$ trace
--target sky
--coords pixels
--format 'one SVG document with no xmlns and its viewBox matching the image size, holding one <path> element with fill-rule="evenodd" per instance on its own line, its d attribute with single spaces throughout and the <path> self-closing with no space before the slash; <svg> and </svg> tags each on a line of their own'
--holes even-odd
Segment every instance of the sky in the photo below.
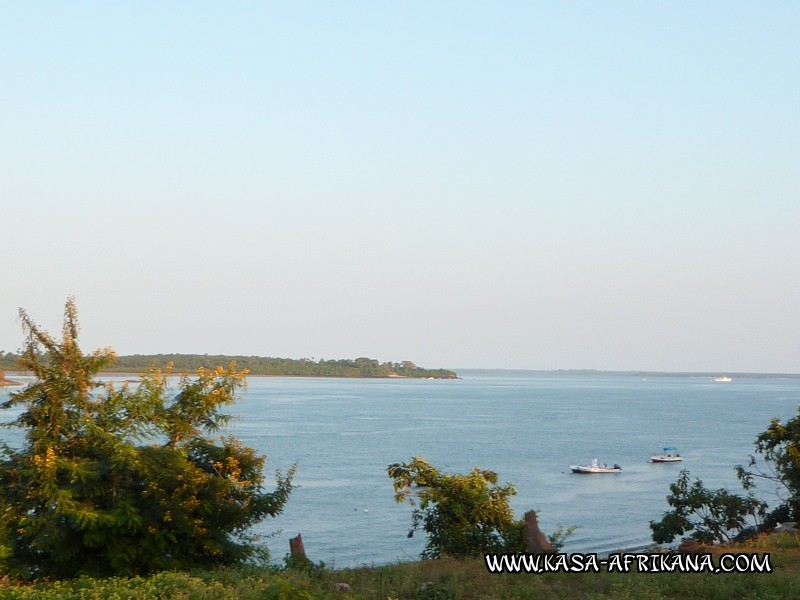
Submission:
<svg viewBox="0 0 800 600">
<path fill-rule="evenodd" d="M 255 2 L 0 2 L 0 256 L 0 349 L 13 352 L 23 346 L 19 307 L 44 328 L 59 336 L 65 300 L 76 297 L 84 351 L 111 345 L 119 354 L 209 353 L 326 359 L 364 356 L 431 367 L 752 372 L 800 372 L 800 2 L 794 2 Z"/>
</svg>

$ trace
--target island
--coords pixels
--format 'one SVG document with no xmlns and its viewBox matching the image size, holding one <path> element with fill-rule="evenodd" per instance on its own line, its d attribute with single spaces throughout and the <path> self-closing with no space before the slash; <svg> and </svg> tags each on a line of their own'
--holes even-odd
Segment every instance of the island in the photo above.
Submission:
<svg viewBox="0 0 800 600">
<path fill-rule="evenodd" d="M 239 369 L 247 369 L 252 375 L 275 376 L 369 378 L 412 378 L 435 379 L 458 379 L 456 372 L 444 369 L 428 369 L 420 367 L 411 361 L 391 362 L 380 362 L 374 359 L 363 357 L 352 359 L 314 359 L 302 358 L 298 359 L 252 356 L 193 354 L 166 354 L 144 355 L 119 355 L 116 361 L 105 370 L 109 373 L 142 373 L 153 367 L 163 367 L 172 362 L 174 372 L 191 373 L 201 367 L 210 368 L 235 362 Z M 0 368 L 11 370 L 18 367 L 19 354 L 0 352 Z"/>
</svg>

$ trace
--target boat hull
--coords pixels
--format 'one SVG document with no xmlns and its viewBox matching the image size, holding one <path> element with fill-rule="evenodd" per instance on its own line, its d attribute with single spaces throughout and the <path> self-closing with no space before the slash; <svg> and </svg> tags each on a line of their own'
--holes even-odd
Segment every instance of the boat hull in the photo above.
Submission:
<svg viewBox="0 0 800 600">
<path fill-rule="evenodd" d="M 572 472 L 578 474 L 598 474 L 621 473 L 621 467 L 616 468 L 612 467 L 599 467 L 589 466 L 573 465 L 569 468 L 571 468 Z"/>
</svg>

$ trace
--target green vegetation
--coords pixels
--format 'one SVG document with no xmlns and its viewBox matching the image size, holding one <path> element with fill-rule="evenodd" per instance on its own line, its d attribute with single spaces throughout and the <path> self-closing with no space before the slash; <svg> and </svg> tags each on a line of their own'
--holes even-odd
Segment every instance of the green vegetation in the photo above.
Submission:
<svg viewBox="0 0 800 600">
<path fill-rule="evenodd" d="M 19 362 L 21 358 L 21 354 L 6 352 L 0 350 L 0 369 L 14 370 L 19 368 Z"/>
<path fill-rule="evenodd" d="M 427 559 L 448 556 L 458 558 L 481 556 L 484 552 L 521 552 L 525 550 L 523 521 L 515 519 L 509 504 L 510 497 L 517 493 L 512 484 L 497 485 L 498 475 L 492 471 L 473 468 L 468 475 L 443 474 L 422 458 L 415 457 L 408 463 L 398 463 L 387 466 L 388 475 L 392 479 L 397 503 L 407 502 L 414 508 L 409 538 L 417 529 L 423 529 L 428 537 L 422 556 Z"/>
<path fill-rule="evenodd" d="M 651 522 L 650 526 L 653 532 L 653 539 L 657 544 L 672 543 L 678 536 L 691 532 L 690 538 L 702 543 L 714 543 L 729 542 L 747 528 L 762 521 L 766 513 L 766 503 L 755 498 L 751 491 L 745 496 L 733 494 L 724 489 L 710 490 L 705 488 L 699 479 L 690 484 L 688 471 L 682 470 L 676 483 L 670 485 L 671 494 L 667 497 L 667 501 L 672 510 L 666 512 L 660 522 Z"/>
<path fill-rule="evenodd" d="M 763 457 L 763 464 L 751 455 L 748 468 L 738 465 L 735 470 L 746 495 L 733 494 L 724 489 L 708 490 L 699 479 L 690 485 L 688 471 L 682 471 L 677 482 L 670 485 L 671 494 L 666 498 L 672 509 L 664 513 L 661 521 L 651 521 L 650 525 L 655 543 L 669 543 L 683 534 L 690 534 L 685 538 L 705 543 L 725 542 L 765 526 L 771 527 L 782 521 L 800 521 L 800 413 L 785 424 L 774 418 L 765 432 L 760 433 L 755 442 L 756 452 Z M 779 492 L 780 504 L 769 512 L 767 503 L 755 497 L 756 479 L 769 481 Z"/>
<path fill-rule="evenodd" d="M 484 600 L 543 599 L 560 600 L 583 599 L 703 600 L 756 599 L 794 599 L 800 597 L 800 535 L 778 534 L 756 538 L 744 545 L 731 546 L 729 551 L 769 553 L 773 572 L 745 574 L 683 573 L 674 572 L 650 573 L 644 576 L 633 573 L 606 573 L 489 574 L 481 559 L 438 559 L 376 567 L 331 570 L 323 569 L 233 568 L 184 573 L 166 572 L 147 577 L 93 579 L 89 578 L 24 585 L 0 580 L 0 595 L 11 600 L 80 600 L 117 598 L 179 600 L 258 600 L 283 598 L 289 600 L 370 600 L 479 599 Z"/>
<path fill-rule="evenodd" d="M 767 429 L 759 435 L 755 442 L 756 452 L 763 457 L 763 467 L 752 455 L 747 469 L 741 466 L 737 467 L 740 479 L 746 480 L 761 479 L 775 485 L 779 491 L 781 502 L 768 516 L 768 523 L 774 523 L 785 521 L 800 521 L 800 407 L 797 408 L 799 414 L 784 424 L 778 419 L 773 419 Z"/>
<path fill-rule="evenodd" d="M 381 363 L 373 359 L 362 357 L 354 359 L 326 360 L 276 358 L 251 356 L 203 355 L 191 354 L 160 354 L 146 355 L 118 356 L 113 364 L 105 367 L 106 371 L 137 374 L 152 368 L 162 368 L 170 363 L 177 372 L 193 372 L 200 368 L 209 369 L 221 364 L 228 364 L 235 362 L 239 368 L 246 369 L 251 375 L 283 376 L 376 378 L 397 377 L 451 379 L 458 377 L 455 372 L 443 369 L 427 369 L 419 367 L 409 360 L 398 363 L 388 362 Z M 20 355 L 0 351 L 0 368 L 11 370 L 19 368 Z"/>
<path fill-rule="evenodd" d="M 264 459 L 231 437 L 216 442 L 207 436 L 228 420 L 219 407 L 233 402 L 245 376 L 234 367 L 200 370 L 195 378 L 181 377 L 177 395 L 168 391 L 166 373 L 152 369 L 134 389 L 96 382 L 94 376 L 115 357 L 108 348 L 85 356 L 77 346 L 78 326 L 74 301 L 70 298 L 65 309 L 63 340 L 58 342 L 37 327 L 24 311 L 19 311 L 27 338 L 21 364 L 35 375 L 37 381 L 11 396 L 2 408 L 21 407 L 25 409 L 12 424 L 26 431 L 26 442 L 19 451 L 4 446 L 0 470 L 0 554 L 5 572 L 22 578 L 71 577 L 78 575 L 133 575 L 168 569 L 206 568 L 237 564 L 259 556 L 261 549 L 245 532 L 264 517 L 280 514 L 292 488 L 293 468 L 286 477 L 277 473 L 277 488 L 268 494 L 262 490 Z"/>
<path fill-rule="evenodd" d="M 412 537 L 415 531 L 422 529 L 428 536 L 422 558 L 459 558 L 478 557 L 486 553 L 516 553 L 525 551 L 524 520 L 515 519 L 509 503 L 516 490 L 512 484 L 498 485 L 498 474 L 492 471 L 474 468 L 467 474 L 444 474 L 421 457 L 415 457 L 408 463 L 397 463 L 387 466 L 387 473 L 392 480 L 397 503 L 407 502 L 413 507 L 411 528 L 407 537 Z M 578 526 L 564 527 L 560 525 L 547 539 L 557 552 Z"/>
<path fill-rule="evenodd" d="M 3 446 L 0 462 L 0 596 L 4 598 L 324 599 L 331 598 L 387 599 L 514 598 L 800 598 L 800 534 L 757 534 L 744 544 L 732 543 L 749 524 L 763 519 L 768 523 L 800 516 L 800 415 L 784 424 L 776 420 L 756 439 L 756 452 L 763 457 L 763 466 L 751 457 L 749 468 L 736 468 L 746 495 L 708 489 L 683 470 L 667 499 L 672 510 L 651 527 L 658 542 L 669 542 L 683 534 L 704 542 L 721 543 L 724 551 L 770 553 L 772 574 L 653 573 L 641 578 L 634 573 L 489 574 L 481 557 L 486 552 L 523 552 L 524 526 L 509 507 L 514 485 L 499 485 L 496 472 L 474 468 L 467 474 L 445 474 L 421 458 L 387 466 L 397 501 L 413 506 L 410 534 L 422 529 L 428 537 L 421 562 L 334 570 L 289 556 L 284 567 L 268 566 L 266 550 L 246 533 L 254 523 L 281 512 L 292 489 L 293 467 L 285 477 L 278 471 L 275 490 L 264 492 L 263 459 L 231 437 L 217 440 L 210 437 L 228 418 L 221 410 L 245 384 L 246 369 L 197 366 L 197 376 L 182 376 L 175 391 L 167 388 L 170 371 L 151 366 L 133 388 L 98 382 L 95 377 L 117 358 L 109 348 L 85 356 L 77 345 L 78 325 L 74 301 L 67 301 L 62 341 L 56 341 L 20 310 L 26 341 L 25 350 L 15 358 L 37 381 L 11 396 L 1 407 L 24 409 L 11 425 L 24 429 L 27 442 L 18 450 Z M 759 477 L 782 486 L 781 503 L 771 512 L 752 492 Z M 412 363 L 381 365 L 369 359 L 357 359 L 345 367 L 359 369 L 359 376 L 382 376 L 371 370 L 389 365 L 396 374 L 418 370 Z M 549 539 L 558 548 L 573 529 L 560 527 Z"/>
</svg>

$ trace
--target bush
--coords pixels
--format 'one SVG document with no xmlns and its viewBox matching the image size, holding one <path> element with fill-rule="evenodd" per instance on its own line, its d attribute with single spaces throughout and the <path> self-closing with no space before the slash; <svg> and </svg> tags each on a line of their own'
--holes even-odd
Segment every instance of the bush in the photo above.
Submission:
<svg viewBox="0 0 800 600">
<path fill-rule="evenodd" d="M 690 484 L 688 471 L 683 470 L 676 482 L 670 485 L 671 494 L 666 499 L 672 510 L 665 513 L 659 522 L 651 521 L 652 539 L 658 544 L 674 542 L 675 538 L 686 533 L 690 533 L 689 538 L 705 543 L 730 542 L 736 535 L 765 517 L 766 504 L 748 493 L 745 497 L 733 494 L 724 489 L 710 490 L 704 487 L 700 479 Z"/>
<path fill-rule="evenodd" d="M 103 384 L 93 377 L 115 357 L 109 348 L 85 356 L 77 346 L 78 325 L 74 299 L 66 303 L 62 342 L 58 342 L 37 327 L 22 309 L 20 313 L 27 340 L 21 363 L 37 377 L 35 382 L 11 396 L 2 408 L 21 407 L 25 409 L 12 424 L 25 430 L 26 442 L 20 450 L 5 447 L 0 467 L 0 500 L 5 508 L 0 520 L 0 538 L 6 569 L 23 576 L 72 577 L 78 575 L 128 575 L 164 570 L 234 564 L 259 555 L 259 547 L 246 535 L 247 528 L 266 517 L 280 514 L 292 488 L 293 467 L 285 477 L 278 472 L 275 490 L 263 492 L 263 458 L 231 437 L 215 441 L 208 437 L 229 419 L 219 408 L 234 401 L 237 391 L 245 385 L 245 372 L 238 372 L 233 364 L 212 370 L 200 369 L 194 378 L 181 376 L 177 395 L 168 393 L 168 371 L 153 370 L 143 376 L 138 386 Z"/>
<path fill-rule="evenodd" d="M 484 553 L 495 552 L 524 552 L 524 522 L 515 519 L 509 504 L 509 498 L 517 493 L 512 484 L 497 485 L 498 475 L 492 471 L 473 468 L 468 475 L 454 474 L 443 474 L 422 458 L 415 457 L 408 463 L 398 463 L 387 466 L 388 475 L 394 480 L 395 497 L 397 502 L 407 502 L 415 508 L 412 514 L 412 524 L 409 537 L 418 529 L 422 529 L 429 535 L 422 557 L 433 558 L 447 555 L 456 558 L 479 556 Z"/>
<path fill-rule="evenodd" d="M 772 525 L 784 521 L 800 521 L 800 413 L 785 423 L 773 418 L 768 428 L 757 437 L 755 444 L 757 453 L 764 457 L 766 471 L 759 468 L 755 458 L 751 455 L 748 470 L 741 466 L 737 467 L 740 478 L 758 478 L 774 484 L 781 502 L 768 516 L 768 522 Z"/>
</svg>

